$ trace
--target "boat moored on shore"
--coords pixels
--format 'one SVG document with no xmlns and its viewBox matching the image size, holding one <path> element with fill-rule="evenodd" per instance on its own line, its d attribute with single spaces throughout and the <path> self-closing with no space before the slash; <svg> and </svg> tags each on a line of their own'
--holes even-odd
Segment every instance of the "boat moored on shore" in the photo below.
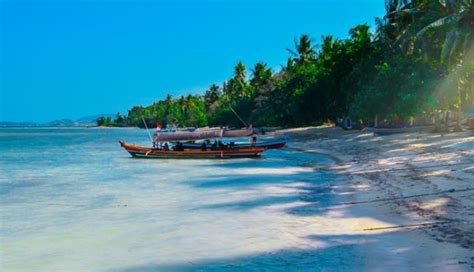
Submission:
<svg viewBox="0 0 474 272">
<path fill-rule="evenodd" d="M 414 126 L 392 127 L 386 127 L 370 128 L 366 130 L 371 131 L 376 135 L 381 136 L 386 136 L 403 133 L 419 133 L 430 132 L 434 131 L 435 127 L 434 125 L 421 125 L 419 126 Z"/>
<path fill-rule="evenodd" d="M 240 142 L 231 142 L 233 147 L 236 148 L 249 148 L 256 147 L 254 148 L 275 149 L 279 149 L 283 148 L 286 144 L 287 140 L 287 138 L 276 138 L 272 139 L 259 139 L 254 143 L 249 142 L 245 143 Z M 184 142 L 183 145 L 184 149 L 188 149 L 197 150 L 202 148 L 202 142 Z M 210 143 L 208 143 L 207 146 L 210 146 Z"/>
<path fill-rule="evenodd" d="M 129 152 L 132 157 L 139 158 L 159 158 L 182 159 L 212 159 L 235 158 L 245 158 L 258 157 L 267 149 L 263 148 L 230 148 L 215 150 L 171 150 L 167 150 L 152 148 L 143 147 L 135 145 L 125 143 L 124 141 L 119 141 L 122 148 Z"/>
</svg>

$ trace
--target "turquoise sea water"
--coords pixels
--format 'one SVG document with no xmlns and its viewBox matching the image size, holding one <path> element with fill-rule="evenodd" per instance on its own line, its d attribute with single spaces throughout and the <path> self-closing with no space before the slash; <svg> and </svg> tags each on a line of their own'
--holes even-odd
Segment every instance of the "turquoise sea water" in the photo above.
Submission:
<svg viewBox="0 0 474 272">
<path fill-rule="evenodd" d="M 259 159 L 215 160 L 153 160 L 133 159 L 116 143 L 120 139 L 139 144 L 148 145 L 147 132 L 137 129 L 4 129 L 0 130 L 1 238 L 1 264 L 7 270 L 42 271 L 121 271 L 201 269 L 207 270 L 218 269 L 289 267 L 287 265 L 305 265 L 306 259 L 298 251 L 309 245 L 302 230 L 309 224 L 292 219 L 304 211 L 298 210 L 298 206 L 313 185 L 323 182 L 326 173 L 314 171 L 313 164 L 328 162 L 324 157 L 303 154 L 289 150 L 271 150 Z M 281 250 L 288 250 L 288 256 L 280 256 Z"/>
</svg>

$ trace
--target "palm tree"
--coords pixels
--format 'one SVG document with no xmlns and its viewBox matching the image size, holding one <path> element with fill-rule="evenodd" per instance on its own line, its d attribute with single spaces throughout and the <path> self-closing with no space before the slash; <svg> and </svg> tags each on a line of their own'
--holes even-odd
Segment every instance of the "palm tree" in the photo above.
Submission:
<svg viewBox="0 0 474 272">
<path fill-rule="evenodd" d="M 196 107 L 195 98 L 193 95 L 189 94 L 188 94 L 185 99 L 185 105 L 186 111 L 184 112 L 184 116 L 186 119 L 187 125 L 196 125 L 196 115 L 195 117 Z"/>
<path fill-rule="evenodd" d="M 398 48 L 405 52 L 409 49 L 408 45 L 412 40 L 412 38 L 416 32 L 434 20 L 439 16 L 438 11 L 440 10 L 438 1 L 416 0 L 386 0 L 386 14 L 382 19 L 378 18 L 375 20 L 378 27 L 377 31 L 376 38 L 384 42 L 389 46 L 394 48 Z M 437 14 L 427 14 L 429 10 Z M 421 21 L 420 18 L 424 18 Z"/>
<path fill-rule="evenodd" d="M 295 62 L 294 58 L 290 57 L 287 60 L 287 61 L 286 65 L 281 65 L 282 69 L 282 71 L 292 71 L 295 67 Z"/>
<path fill-rule="evenodd" d="M 383 19 L 376 19 L 377 28 L 376 39 L 385 43 L 394 48 L 400 48 L 402 52 L 410 54 L 416 51 L 421 51 L 426 55 L 430 54 L 435 54 L 436 50 L 429 52 L 429 46 L 433 47 L 433 31 L 437 35 L 442 35 L 442 39 L 441 54 L 435 58 L 453 65 L 453 57 L 461 50 L 464 55 L 467 49 L 467 45 L 472 41 L 474 29 L 474 0 L 437 0 L 433 1 L 423 0 L 386 0 L 386 9 L 387 13 Z"/>
<path fill-rule="evenodd" d="M 449 98 L 460 101 L 454 107 L 460 112 L 468 106 L 468 101 L 474 94 L 474 90 L 466 82 L 474 73 L 467 63 L 471 58 L 468 54 L 473 54 L 474 49 L 472 45 L 474 41 L 474 0 L 417 0 L 405 1 L 387 0 L 387 14 L 383 20 L 378 20 L 379 29 L 377 37 L 382 41 L 387 42 L 390 46 L 401 49 L 404 54 L 421 53 L 426 60 L 436 60 L 446 65 L 450 72 L 450 77 L 454 84 L 451 88 L 445 87 L 439 91 L 445 95 L 443 100 Z M 448 111 L 453 109 L 453 103 L 443 103 L 446 116 Z M 458 122 L 461 115 L 458 113 Z M 456 93 L 451 91 L 457 89 Z"/>
<path fill-rule="evenodd" d="M 443 1 L 439 0 L 440 3 L 444 9 L 442 16 L 435 21 L 421 29 L 416 34 L 415 39 L 421 39 L 425 38 L 427 32 L 431 30 L 438 30 L 446 27 L 448 30 L 445 35 L 441 53 L 440 60 L 450 66 L 454 63 L 454 56 L 458 53 L 465 55 L 474 38 L 474 0 L 457 0 Z"/>
<path fill-rule="evenodd" d="M 305 34 L 303 34 L 299 39 L 294 41 L 295 45 L 296 52 L 292 50 L 287 48 L 287 51 L 291 53 L 294 57 L 296 62 L 303 65 L 308 63 L 314 60 L 315 58 L 316 53 L 314 49 L 314 46 L 312 46 L 312 41 L 309 35 Z"/>
<path fill-rule="evenodd" d="M 187 101 L 184 96 L 180 96 L 180 97 L 177 102 L 178 102 L 178 105 L 180 109 L 184 116 L 185 115 L 186 115 L 188 108 Z"/>
<path fill-rule="evenodd" d="M 246 77 L 246 67 L 244 63 L 240 61 L 236 64 L 236 65 L 234 69 L 234 78 L 240 82 L 244 82 Z"/>
<path fill-rule="evenodd" d="M 234 68 L 234 76 L 227 83 L 224 90 L 224 93 L 229 96 L 235 96 L 240 97 L 246 95 L 247 84 L 246 79 L 246 67 L 244 63 L 239 61 Z"/>
<path fill-rule="evenodd" d="M 204 103 L 206 111 L 208 111 L 210 110 L 212 105 L 218 100 L 221 95 L 221 91 L 218 85 L 214 84 L 213 83 L 205 93 L 204 98 Z"/>
<path fill-rule="evenodd" d="M 173 98 L 171 94 L 167 94 L 165 99 L 165 103 L 168 105 L 172 104 L 173 100 Z"/>
<path fill-rule="evenodd" d="M 252 78 L 250 81 L 250 83 L 253 87 L 258 88 L 267 82 L 272 77 L 272 73 L 271 69 L 266 66 L 268 65 L 262 62 L 258 62 L 260 63 L 256 63 L 253 69 L 252 74 Z"/>
</svg>

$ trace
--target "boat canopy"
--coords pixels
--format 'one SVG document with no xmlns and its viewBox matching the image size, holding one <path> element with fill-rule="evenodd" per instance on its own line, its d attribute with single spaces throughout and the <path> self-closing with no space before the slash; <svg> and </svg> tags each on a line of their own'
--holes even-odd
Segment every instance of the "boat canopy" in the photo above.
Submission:
<svg viewBox="0 0 474 272">
<path fill-rule="evenodd" d="M 203 140 L 208 139 L 227 138 L 250 137 L 253 133 L 253 128 L 247 128 L 235 130 L 231 130 L 224 128 L 205 128 L 203 129 L 197 129 L 194 131 L 179 131 L 169 132 L 171 131 L 157 132 L 154 138 L 154 142 L 165 142 L 188 141 Z"/>
</svg>

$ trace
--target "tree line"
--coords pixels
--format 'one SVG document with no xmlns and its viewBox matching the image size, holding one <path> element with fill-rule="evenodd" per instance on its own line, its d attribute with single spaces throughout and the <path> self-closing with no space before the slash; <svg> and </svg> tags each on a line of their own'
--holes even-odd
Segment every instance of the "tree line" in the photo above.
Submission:
<svg viewBox="0 0 474 272">
<path fill-rule="evenodd" d="M 97 124 L 103 126 L 144 126 L 142 119 L 152 128 L 158 122 L 163 125 L 172 124 L 183 126 L 242 126 L 242 122 L 235 116 L 236 111 L 243 120 L 256 126 L 295 126 L 319 124 L 327 121 L 334 122 L 346 116 L 365 124 L 375 119 L 391 122 L 403 122 L 411 118 L 427 122 L 437 113 L 450 111 L 461 112 L 474 105 L 474 0 L 392 0 L 386 2 L 386 16 L 376 19 L 376 30 L 372 32 L 367 24 L 356 26 L 349 30 L 348 39 L 338 39 L 330 35 L 322 37 L 317 45 L 309 35 L 303 35 L 296 40 L 294 49 L 287 49 L 289 56 L 280 71 L 274 71 L 263 62 L 256 63 L 250 70 L 241 61 L 235 65 L 232 77 L 221 84 L 212 84 L 203 95 L 190 95 L 173 98 L 170 94 L 164 99 L 147 106 L 136 106 L 130 109 L 125 117 L 118 113 L 117 118 L 99 118 Z"/>
</svg>

